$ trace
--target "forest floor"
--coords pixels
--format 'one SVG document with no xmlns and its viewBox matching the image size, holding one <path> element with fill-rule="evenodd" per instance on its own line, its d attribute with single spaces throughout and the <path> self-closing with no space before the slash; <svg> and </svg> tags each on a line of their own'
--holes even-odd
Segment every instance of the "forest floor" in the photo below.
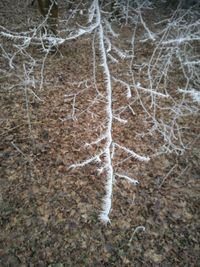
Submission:
<svg viewBox="0 0 200 267">
<path fill-rule="evenodd" d="M 100 101 L 92 105 L 95 95 L 95 91 L 91 81 L 93 67 L 91 59 L 92 50 L 91 39 L 86 37 L 63 45 L 58 52 L 48 57 L 45 64 L 44 83 L 40 89 L 40 72 L 35 71 L 37 97 L 28 89 L 24 89 L 18 75 L 13 74 L 0 78 L 1 94 L 1 104 L 0 161 L 1 165 L 0 194 L 0 266 L 42 266 L 56 267 L 69 266 L 134 266 L 160 266 L 164 267 L 179 266 L 199 266 L 200 260 L 200 218 L 199 214 L 200 200 L 200 138 L 196 138 L 199 133 L 200 121 L 196 115 L 185 118 L 185 123 L 191 126 L 184 139 L 190 145 L 183 155 L 162 155 L 144 164 L 131 158 L 122 164 L 116 162 L 123 161 L 124 155 L 119 153 L 114 162 L 118 169 L 124 169 L 140 182 L 135 186 L 123 180 L 117 179 L 114 186 L 111 224 L 103 225 L 99 219 L 104 191 L 105 177 L 97 172 L 97 164 L 93 163 L 82 168 L 70 169 L 71 164 L 86 159 L 98 151 L 98 147 L 89 148 L 84 147 L 85 143 L 93 141 L 102 131 L 102 124 L 105 119 L 104 103 Z M 136 116 L 128 108 L 123 115 L 130 122 L 124 126 L 116 122 L 113 129 L 113 136 L 116 141 L 142 154 L 152 154 L 160 139 L 148 136 L 137 136 L 135 132 L 144 132 L 141 107 L 132 105 Z M 114 83 L 113 88 L 116 105 L 123 106 L 125 102 L 119 87 Z M 103 76 L 100 72 L 97 76 L 97 83 L 100 93 L 104 90 Z M 144 45 L 141 52 L 138 52 L 138 60 L 149 54 L 149 47 Z M 121 29 L 125 41 L 130 32 L 130 27 L 124 25 Z M 72 107 L 74 98 L 70 96 L 77 92 L 75 114 Z M 35 48 L 31 48 L 38 58 L 43 54 Z M 2 59 L 1 69 L 8 69 L 7 63 Z M 15 65 L 20 58 L 16 58 Z"/>
</svg>

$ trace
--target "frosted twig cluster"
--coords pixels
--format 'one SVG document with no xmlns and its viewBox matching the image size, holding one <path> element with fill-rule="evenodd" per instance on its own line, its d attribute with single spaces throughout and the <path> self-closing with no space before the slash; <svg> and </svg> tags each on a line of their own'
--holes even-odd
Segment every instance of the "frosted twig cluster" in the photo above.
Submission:
<svg viewBox="0 0 200 267">
<path fill-rule="evenodd" d="M 70 166 L 74 168 L 78 167 L 82 167 L 92 162 L 101 162 L 101 168 L 98 170 L 102 173 L 105 173 L 106 177 L 106 191 L 105 196 L 103 202 L 103 207 L 102 211 L 100 215 L 100 219 L 105 223 L 110 222 L 109 215 L 111 210 L 112 204 L 112 197 L 114 177 L 115 175 L 121 178 L 124 178 L 135 185 L 139 182 L 132 178 L 127 175 L 120 174 L 115 172 L 113 168 L 113 159 L 115 155 L 115 149 L 120 149 L 124 151 L 136 159 L 142 161 L 147 161 L 150 159 L 147 157 L 141 156 L 137 154 L 133 151 L 114 142 L 112 135 L 112 129 L 113 119 L 117 118 L 113 115 L 112 101 L 113 103 L 112 90 L 112 76 L 109 69 L 107 58 L 107 53 L 111 51 L 112 47 L 119 57 L 124 58 L 128 56 L 124 53 L 118 49 L 114 45 L 113 48 L 110 41 L 105 35 L 104 30 L 102 22 L 101 13 L 98 3 L 98 1 L 94 1 L 93 15 L 96 14 L 96 21 L 95 25 L 97 25 L 99 47 L 101 59 L 101 65 L 103 70 L 106 90 L 105 96 L 106 106 L 106 129 L 98 139 L 86 145 L 100 144 L 99 143 L 104 140 L 105 144 L 103 148 L 99 153 L 88 159 Z M 131 97 L 131 93 L 130 86 L 121 80 L 113 77 L 114 81 L 118 82 L 127 87 L 127 92 L 126 94 L 128 98 Z M 106 26 L 109 30 L 115 37 L 117 36 L 112 29 L 106 20 Z M 116 119 L 122 122 L 126 122 L 119 118 Z M 106 49 L 106 44 L 109 44 L 109 49 Z"/>
<path fill-rule="evenodd" d="M 189 100 L 193 99 L 197 104 L 199 100 L 199 92 L 200 76 L 199 53 L 195 52 L 194 47 L 198 47 L 200 39 L 200 13 L 194 9 L 181 9 L 179 5 L 172 15 L 171 18 L 155 22 L 158 31 L 154 33 L 149 29 L 145 20 L 142 16 L 142 12 L 138 10 L 138 23 L 136 27 L 140 24 L 144 27 L 144 36 L 137 34 L 137 30 L 134 31 L 132 42 L 133 52 L 135 55 L 135 47 L 136 41 L 151 44 L 152 48 L 147 56 L 141 64 L 131 62 L 130 67 L 130 71 L 132 74 L 132 79 L 140 104 L 147 116 L 147 121 L 152 124 L 148 132 L 153 137 L 157 132 L 163 139 L 163 146 L 160 147 L 158 153 L 169 153 L 174 152 L 179 154 L 184 152 L 187 147 L 183 140 L 184 133 L 184 129 L 179 123 L 180 119 L 184 116 L 190 115 L 198 112 L 198 107 Z M 177 93 L 175 97 L 171 88 L 175 73 L 178 73 L 177 76 L 182 78 L 181 87 L 177 84 L 173 86 Z"/>
<path fill-rule="evenodd" d="M 126 160 L 132 158 L 141 162 L 148 162 L 151 157 L 140 155 L 113 137 L 113 126 L 118 123 L 123 126 L 129 124 L 131 118 L 137 118 L 144 127 L 144 132 L 138 132 L 134 129 L 135 138 L 150 136 L 150 139 L 162 137 L 159 145 L 151 155 L 157 155 L 174 152 L 183 153 L 187 147 L 183 139 L 185 127 L 180 123 L 180 118 L 199 112 L 200 94 L 199 90 L 200 82 L 200 55 L 193 47 L 198 47 L 200 40 L 200 14 L 191 10 L 176 9 L 170 18 L 149 23 L 144 13 L 154 8 L 153 1 L 140 1 L 120 0 L 108 3 L 104 1 L 100 4 L 98 0 L 93 0 L 90 6 L 86 8 L 86 26 L 75 23 L 73 28 L 68 27 L 68 23 L 72 16 L 62 22 L 67 27 L 61 30 L 58 36 L 51 35 L 46 32 L 41 33 L 41 29 L 47 21 L 47 17 L 36 27 L 23 32 L 10 30 L 0 25 L 0 36 L 4 40 L 10 40 L 12 45 L 11 52 L 2 41 L 0 47 L 4 60 L 8 63 L 9 71 L 19 72 L 18 78 L 19 82 L 8 89 L 12 90 L 15 86 L 22 88 L 24 92 L 29 129 L 31 133 L 31 117 L 29 113 L 29 94 L 42 101 L 35 91 L 38 84 L 42 88 L 45 80 L 44 71 L 47 59 L 54 46 L 59 50 L 59 46 L 70 40 L 75 40 L 87 35 L 92 41 L 92 54 L 93 68 L 90 80 L 76 81 L 70 85 L 75 85 L 78 89 L 74 92 L 65 95 L 65 101 L 70 101 L 72 106 L 70 116 L 59 119 L 63 121 L 71 119 L 76 120 L 85 112 L 90 112 L 90 108 L 96 106 L 99 100 L 103 102 L 106 115 L 100 135 L 96 139 L 86 143 L 86 146 L 99 146 L 98 152 L 83 161 L 76 162 L 69 167 L 74 168 L 83 167 L 91 163 L 98 163 L 98 170 L 105 178 L 105 191 L 100 219 L 105 223 L 110 222 L 110 214 L 112 206 L 113 184 L 116 177 L 124 179 L 134 185 L 138 184 L 138 180 L 130 176 L 127 171 L 116 169 L 119 164 L 123 167 Z M 131 40 L 125 40 L 127 50 L 119 46 L 120 35 L 114 28 L 112 22 L 119 22 L 119 25 L 131 25 L 132 35 Z M 95 96 L 85 110 L 77 112 L 78 98 L 93 87 Z M 32 46 L 41 47 L 43 54 L 39 59 L 33 56 L 28 49 Z M 103 73 L 104 89 L 99 91 L 96 71 L 101 69 Z M 118 89 L 123 96 L 125 104 L 115 106 L 115 102 L 121 102 L 113 96 Z M 115 163 L 118 153 L 126 154 L 127 158 Z M 83 13 L 78 3 L 72 13 L 74 15 Z M 34 70 L 40 65 L 40 79 L 34 77 Z M 132 114 L 128 118 L 123 116 L 126 112 Z M 182 81 L 176 80 L 176 72 Z M 20 56 L 24 59 L 20 61 L 16 59 Z M 100 55 L 99 63 L 97 54 Z"/>
</svg>

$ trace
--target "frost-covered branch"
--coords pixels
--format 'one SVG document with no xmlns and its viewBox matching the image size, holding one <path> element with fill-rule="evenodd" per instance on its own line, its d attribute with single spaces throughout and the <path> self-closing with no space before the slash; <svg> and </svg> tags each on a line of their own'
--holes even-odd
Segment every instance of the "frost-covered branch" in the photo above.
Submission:
<svg viewBox="0 0 200 267">
<path fill-rule="evenodd" d="M 70 19 L 60 20 L 63 24 L 57 37 L 42 30 L 51 12 L 37 25 L 25 31 L 10 30 L 0 25 L 0 35 L 4 41 L 0 45 L 3 61 L 7 62 L 8 73 L 13 73 L 19 78 L 17 83 L 6 88 L 10 90 L 18 88 L 23 91 L 25 98 L 25 104 L 29 129 L 31 133 L 31 121 L 29 101 L 29 95 L 40 101 L 42 101 L 36 90 L 38 84 L 41 91 L 45 82 L 45 70 L 48 59 L 52 52 L 58 52 L 62 57 L 62 47 L 65 43 L 85 37 L 91 42 L 91 54 L 90 63 L 92 67 L 88 73 L 91 77 L 83 78 L 79 81 L 65 81 L 70 88 L 64 96 L 64 105 L 69 106 L 67 111 L 69 115 L 62 115 L 61 122 L 72 120 L 74 124 L 81 116 L 89 114 L 90 118 L 101 118 L 97 131 L 90 126 L 90 119 L 86 116 L 90 140 L 82 140 L 84 147 L 92 150 L 90 156 L 79 159 L 72 164 L 70 168 L 83 168 L 90 164 L 97 164 L 98 171 L 105 179 L 105 192 L 100 219 L 105 223 L 110 222 L 110 213 L 112 208 L 113 186 L 115 177 L 124 179 L 135 185 L 139 182 L 131 176 L 135 175 L 124 169 L 125 162 L 138 160 L 140 164 L 148 162 L 152 158 L 158 157 L 162 154 L 174 152 L 178 154 L 183 153 L 188 147 L 183 137 L 185 129 L 189 127 L 182 124 L 182 118 L 195 113 L 199 112 L 200 96 L 199 89 L 200 81 L 200 58 L 197 47 L 200 41 L 200 21 L 197 15 L 177 9 L 171 17 L 160 21 L 156 17 L 152 22 L 144 15 L 154 9 L 153 1 L 116 1 L 113 10 L 109 9 L 110 3 L 105 3 L 100 6 L 99 0 L 94 0 L 90 5 L 86 4 L 87 8 L 84 12 L 76 6 Z M 74 19 L 73 28 L 68 24 L 72 17 L 81 15 L 81 24 Z M 31 53 L 32 47 L 40 48 L 43 54 Z M 86 103 L 80 103 L 81 97 L 88 94 L 89 98 Z M 121 132 L 129 128 L 127 141 Z M 151 156 L 140 155 L 140 148 L 146 154 Z M 131 37 L 129 41 L 127 35 L 132 29 Z M 120 28 L 124 21 L 124 29 Z M 4 76 L 6 71 L 1 70 Z"/>
</svg>

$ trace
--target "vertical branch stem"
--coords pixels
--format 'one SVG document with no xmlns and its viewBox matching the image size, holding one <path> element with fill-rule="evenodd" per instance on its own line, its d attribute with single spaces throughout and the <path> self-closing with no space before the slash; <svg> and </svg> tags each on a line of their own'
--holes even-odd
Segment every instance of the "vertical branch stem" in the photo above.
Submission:
<svg viewBox="0 0 200 267">
<path fill-rule="evenodd" d="M 103 209 L 100 215 L 100 219 L 105 223 L 110 222 L 109 215 L 111 209 L 112 199 L 112 189 L 114 176 L 111 156 L 112 140 L 112 123 L 113 119 L 112 108 L 112 92 L 111 77 L 107 61 L 106 49 L 104 43 L 104 33 L 103 28 L 101 22 L 101 16 L 99 6 L 97 2 L 96 5 L 97 19 L 99 22 L 99 29 L 98 33 L 99 37 L 99 44 L 101 55 L 102 66 L 103 68 L 106 85 L 106 100 L 107 104 L 106 108 L 107 118 L 106 141 L 106 145 L 104 154 L 105 156 L 105 160 L 106 180 L 107 178 L 106 185 L 106 194 L 104 198 Z"/>
</svg>

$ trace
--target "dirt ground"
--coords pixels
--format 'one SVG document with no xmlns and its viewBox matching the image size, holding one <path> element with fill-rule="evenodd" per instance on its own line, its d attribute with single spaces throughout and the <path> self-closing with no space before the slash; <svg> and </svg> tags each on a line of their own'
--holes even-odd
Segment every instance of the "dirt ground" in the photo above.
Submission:
<svg viewBox="0 0 200 267">
<path fill-rule="evenodd" d="M 195 115 L 184 118 L 186 124 L 190 127 L 186 132 L 184 141 L 189 145 L 183 155 L 169 154 L 153 158 L 147 163 L 141 163 L 132 158 L 122 163 L 124 157 L 123 153 L 118 153 L 114 162 L 115 170 L 125 170 L 140 182 L 136 187 L 124 180 L 117 179 L 114 186 L 111 224 L 103 225 L 99 219 L 104 192 L 105 177 L 97 171 L 98 163 L 92 163 L 83 168 L 69 169 L 70 164 L 86 159 L 99 151 L 100 147 L 96 146 L 89 148 L 84 146 L 86 142 L 90 142 L 96 139 L 104 128 L 105 114 L 105 103 L 99 99 L 93 104 L 96 95 L 93 82 L 91 81 L 93 66 L 91 58 L 92 50 L 92 38 L 86 36 L 79 40 L 67 42 L 60 47 L 60 51 L 48 57 L 45 64 L 43 85 L 40 89 L 41 76 L 40 69 L 36 66 L 34 74 L 36 87 L 26 87 L 23 83 L 22 63 L 26 61 L 20 56 L 15 58 L 14 64 L 20 67 L 12 72 L 6 60 L 1 57 L 1 73 L 0 82 L 1 104 L 0 161 L 1 165 L 0 194 L 0 266 L 37 266 L 61 267 L 66 266 L 119 266 L 156 266 L 169 267 L 173 266 L 196 267 L 200 266 L 200 226 L 199 222 L 200 192 L 200 158 L 199 117 Z M 137 132 L 142 132 L 150 126 L 142 123 L 143 111 L 139 105 L 130 104 L 136 114 L 135 116 L 128 108 L 122 116 L 130 121 L 126 126 L 116 122 L 113 126 L 113 139 L 143 155 L 152 155 L 162 140 L 157 136 L 138 136 Z M 116 101 L 113 105 L 117 108 L 126 104 L 126 100 L 118 83 L 113 83 L 113 96 Z M 149 45 L 138 48 L 137 60 L 140 61 L 149 54 Z M 9 10 L 4 10 L 3 26 L 12 28 L 16 20 L 8 18 Z M 103 92 L 105 88 L 102 72 L 100 70 L 96 77 L 99 92 Z M 126 38 L 130 33 L 130 26 L 124 26 L 120 29 L 122 36 L 122 46 L 126 44 Z M 37 48 L 31 47 L 30 52 L 41 63 L 44 55 Z M 114 71 L 120 75 L 122 68 L 126 68 L 126 63 L 122 62 Z M 77 92 L 75 114 L 72 107 L 74 98 L 70 96 Z M 2 44 L 9 49 L 10 41 L 1 38 Z M 177 84 L 178 72 L 176 78 L 172 83 Z M 29 7 L 35 13 L 35 7 Z M 16 27 L 23 27 L 23 22 Z M 97 63 L 100 56 L 97 52 Z M 31 90 L 37 93 L 36 97 Z"/>
</svg>

